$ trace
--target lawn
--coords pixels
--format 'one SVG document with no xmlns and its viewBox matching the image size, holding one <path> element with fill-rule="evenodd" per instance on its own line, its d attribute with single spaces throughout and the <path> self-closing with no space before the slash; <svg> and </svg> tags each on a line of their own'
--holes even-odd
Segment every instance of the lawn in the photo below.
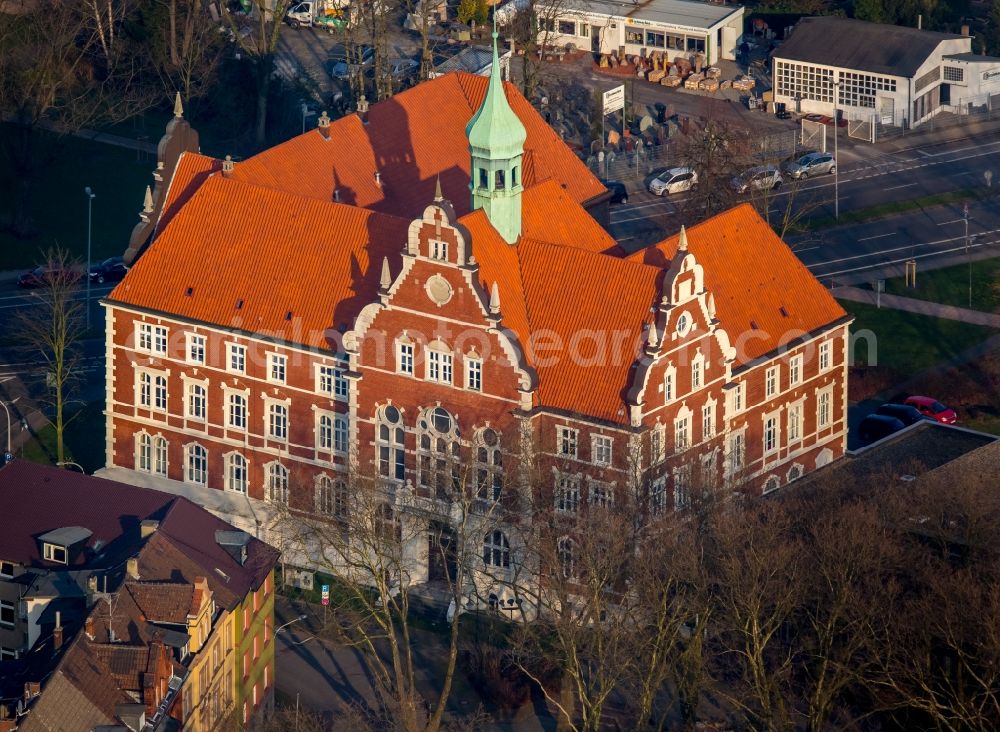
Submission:
<svg viewBox="0 0 1000 732">
<path fill-rule="evenodd" d="M 853 358 L 855 365 L 859 362 L 872 366 L 886 367 L 905 377 L 946 362 L 965 350 L 981 342 L 996 332 L 989 328 L 956 321 L 925 316 L 859 303 L 841 301 L 841 305 L 856 318 L 851 328 L 855 341 Z M 860 337 L 862 330 L 872 334 L 873 338 Z"/>
<path fill-rule="evenodd" d="M 93 201 L 92 260 L 122 254 L 128 245 L 129 234 L 137 222 L 146 184 L 152 184 L 151 172 L 155 167 L 155 155 L 139 155 L 134 151 L 75 138 L 60 140 L 48 133 L 40 133 L 39 159 L 50 160 L 39 173 L 33 189 L 33 214 L 39 234 L 30 240 L 20 240 L 0 230 L 0 272 L 30 268 L 40 261 L 45 250 L 56 244 L 65 247 L 82 260 L 86 258 L 87 234 L 87 201 L 83 188 L 90 186 L 97 197 Z M 0 229 L 5 226 L 11 213 L 15 180 L 9 159 L 0 151 L 0 189 L 8 193 L 0 198 Z M 4 125 L 0 125 L 0 135 L 4 134 Z"/>
<path fill-rule="evenodd" d="M 887 279 L 885 287 L 888 293 L 960 307 L 969 307 L 969 265 L 964 264 L 956 266 L 922 272 L 918 271 L 916 288 L 908 288 L 903 277 Z M 1000 312 L 1000 258 L 992 258 L 972 262 L 972 309 L 990 312 Z"/>
<path fill-rule="evenodd" d="M 105 465 L 105 427 L 102 402 L 94 402 L 85 405 L 66 427 L 64 436 L 67 461 L 79 464 L 87 473 L 91 473 Z M 54 426 L 47 424 L 20 449 L 15 452 L 18 457 L 34 462 L 53 465 L 57 460 L 56 435 Z"/>
</svg>

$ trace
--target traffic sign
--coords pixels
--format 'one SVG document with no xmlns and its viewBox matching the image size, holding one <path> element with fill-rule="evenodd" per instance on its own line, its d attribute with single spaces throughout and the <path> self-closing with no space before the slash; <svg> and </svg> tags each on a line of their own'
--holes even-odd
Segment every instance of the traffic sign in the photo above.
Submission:
<svg viewBox="0 0 1000 732">
<path fill-rule="evenodd" d="M 13 459 L 13 455 L 9 452 L 5 452 L 4 455 L 4 464 L 6 464 L 10 463 Z"/>
<path fill-rule="evenodd" d="M 324 584 L 321 588 L 322 598 L 322 606 L 328 606 L 330 597 L 329 592 L 330 589 L 329 586 Z"/>
</svg>

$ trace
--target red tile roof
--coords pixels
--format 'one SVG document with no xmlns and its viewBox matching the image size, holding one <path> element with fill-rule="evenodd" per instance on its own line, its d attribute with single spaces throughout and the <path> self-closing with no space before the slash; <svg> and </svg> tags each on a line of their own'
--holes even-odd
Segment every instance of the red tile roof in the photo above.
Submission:
<svg viewBox="0 0 1000 732">
<path fill-rule="evenodd" d="M 221 170 L 221 163 L 216 159 L 196 153 L 188 152 L 182 152 L 172 177 L 168 184 L 165 201 L 154 231 L 154 235 L 163 229 L 186 202 L 208 177 L 212 173 Z"/>
<path fill-rule="evenodd" d="M 192 608 L 195 589 L 191 584 L 179 582 L 140 582 L 128 581 L 124 586 L 132 596 L 142 613 L 149 622 L 156 622 L 186 624 L 188 615 Z"/>
<path fill-rule="evenodd" d="M 739 362 L 746 363 L 767 354 L 787 342 L 790 336 L 814 331 L 846 317 L 846 313 L 829 293 L 749 204 L 745 203 L 687 229 L 688 249 L 704 268 L 705 286 L 714 295 L 717 316 L 734 346 L 741 335 L 754 331 L 754 337 L 745 339 L 737 357 Z M 679 236 L 675 235 L 654 246 L 633 254 L 629 260 L 663 267 L 676 254 Z"/>
<path fill-rule="evenodd" d="M 331 122 L 327 137 L 319 130 L 311 131 L 236 164 L 233 175 L 236 179 L 325 201 L 334 201 L 334 189 L 339 189 L 341 202 L 409 218 L 416 217 L 433 197 L 436 177 L 440 175 L 443 192 L 460 216 L 470 211 L 469 175 L 470 163 L 465 127 L 484 98 L 488 79 L 457 71 L 425 82 L 370 107 L 367 125 L 355 114 Z M 576 155 L 569 150 L 516 88 L 506 82 L 507 99 L 527 130 L 523 183 L 527 188 L 550 178 L 563 182 L 570 196 L 581 203 L 604 193 L 605 189 Z M 375 171 L 381 174 L 382 187 L 376 183 Z"/>
</svg>

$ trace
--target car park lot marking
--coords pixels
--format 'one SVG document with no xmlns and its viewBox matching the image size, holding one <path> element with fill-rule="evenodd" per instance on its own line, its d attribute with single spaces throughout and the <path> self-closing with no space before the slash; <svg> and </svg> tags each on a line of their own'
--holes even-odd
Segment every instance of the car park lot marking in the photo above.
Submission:
<svg viewBox="0 0 1000 732">
<path fill-rule="evenodd" d="M 857 241 L 864 241 L 882 238 L 894 236 L 896 232 L 890 232 L 888 233 L 870 236 L 868 237 L 858 238 Z"/>
</svg>

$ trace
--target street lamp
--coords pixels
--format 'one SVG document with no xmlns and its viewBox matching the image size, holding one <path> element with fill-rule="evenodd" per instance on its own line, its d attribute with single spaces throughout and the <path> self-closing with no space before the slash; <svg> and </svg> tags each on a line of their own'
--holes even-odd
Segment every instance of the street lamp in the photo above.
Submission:
<svg viewBox="0 0 1000 732">
<path fill-rule="evenodd" d="M 76 462 L 68 461 L 61 461 L 56 463 L 57 466 L 66 468 L 71 466 L 76 468 L 81 474 L 86 474 L 84 468 Z"/>
<path fill-rule="evenodd" d="M 276 629 L 275 630 L 275 635 L 279 634 L 283 629 L 292 624 L 299 621 L 306 619 L 308 615 L 302 614 L 295 618 L 283 624 Z"/>
<path fill-rule="evenodd" d="M 91 323 L 91 280 L 90 276 L 91 262 L 92 222 L 92 201 L 96 197 L 89 186 L 83 189 L 88 200 L 88 220 L 87 243 L 87 268 L 85 273 L 86 281 L 86 327 L 89 333 Z"/>
<path fill-rule="evenodd" d="M 0 401 L 0 406 L 2 406 L 6 414 L 7 422 L 7 437 L 6 454 L 12 454 L 11 444 L 11 418 L 9 409 L 6 402 Z M 10 403 L 12 403 L 16 403 L 17 399 Z"/>
<path fill-rule="evenodd" d="M 835 145 L 834 160 L 835 188 L 835 220 L 839 222 L 839 150 L 838 141 L 839 137 L 838 132 L 839 127 L 838 100 L 840 81 L 838 80 L 834 85 L 833 103 L 834 107 L 833 123 L 834 129 L 834 147 Z"/>
<path fill-rule="evenodd" d="M 965 251 L 968 263 L 968 308 L 972 309 L 972 261 L 970 251 L 969 222 L 969 207 L 967 202 L 963 206 L 963 214 L 965 233 Z"/>
</svg>

